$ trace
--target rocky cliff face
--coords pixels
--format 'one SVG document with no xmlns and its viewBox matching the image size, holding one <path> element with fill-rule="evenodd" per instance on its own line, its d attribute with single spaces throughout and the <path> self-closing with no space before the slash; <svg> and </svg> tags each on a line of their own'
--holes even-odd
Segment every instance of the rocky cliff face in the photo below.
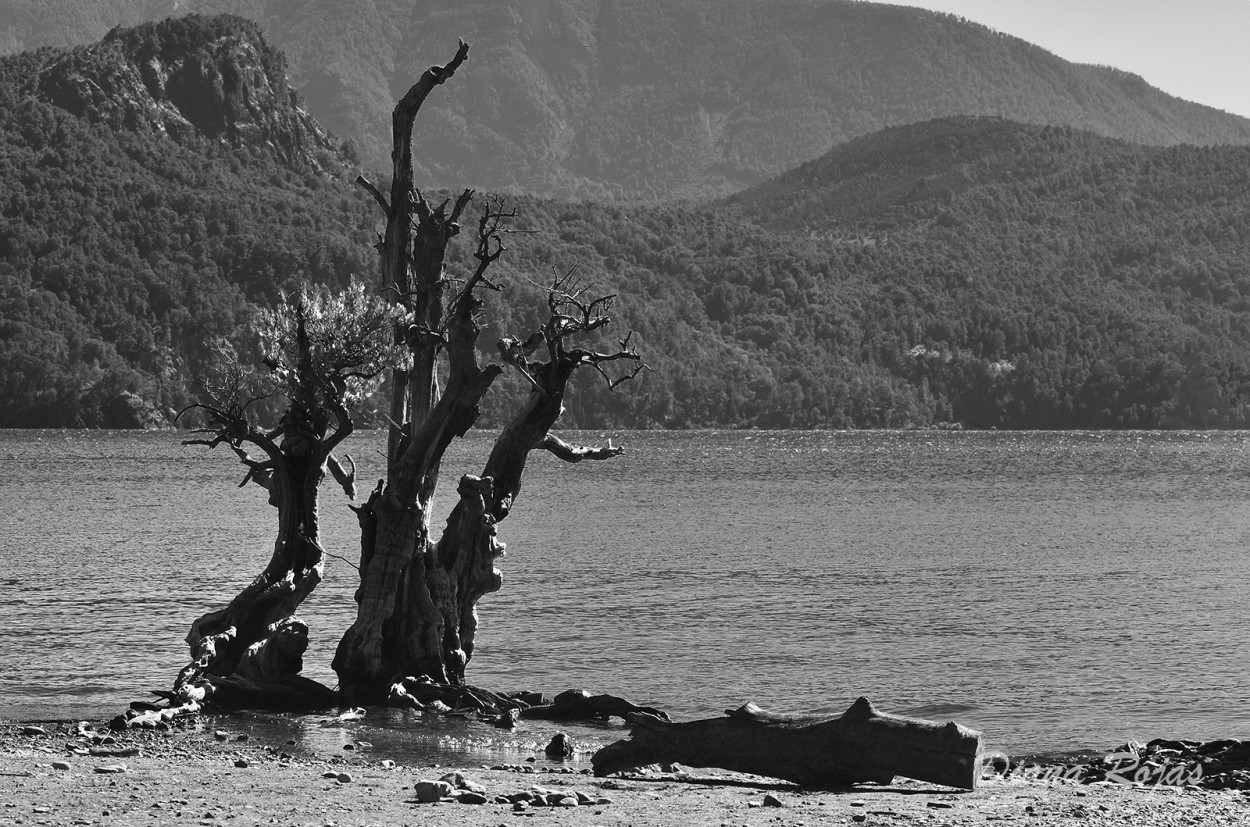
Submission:
<svg viewBox="0 0 1250 827">
<path fill-rule="evenodd" d="M 299 104 L 285 77 L 286 63 L 281 53 L 269 47 L 255 24 L 237 17 L 189 17 L 127 29 L 115 28 L 98 44 L 50 54 L 35 80 L 38 95 L 72 113 L 111 125 L 114 129 L 151 130 L 181 141 L 198 135 L 240 147 L 266 147 L 286 161 L 304 160 L 315 163 L 318 152 L 335 149 L 337 144 Z"/>
</svg>

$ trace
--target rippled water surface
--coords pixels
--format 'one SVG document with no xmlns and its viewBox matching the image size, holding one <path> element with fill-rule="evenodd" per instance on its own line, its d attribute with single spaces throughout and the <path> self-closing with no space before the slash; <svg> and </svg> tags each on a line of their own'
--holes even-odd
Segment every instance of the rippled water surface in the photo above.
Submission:
<svg viewBox="0 0 1250 827">
<path fill-rule="evenodd" d="M 862 694 L 884 709 L 958 721 L 983 730 L 990 746 L 1015 752 L 1109 747 L 1131 738 L 1250 736 L 1246 595 L 1250 571 L 1250 433 L 684 432 L 622 435 L 628 452 L 612 462 L 568 466 L 536 456 L 514 514 L 502 525 L 504 590 L 480 603 L 482 626 L 470 678 L 488 688 L 556 691 L 575 686 L 620 694 L 684 717 L 708 716 L 749 700 L 784 711 L 839 711 Z M 236 489 L 243 475 L 232 454 L 182 446 L 176 434 L 0 431 L 7 472 L 0 481 L 0 717 L 22 719 L 109 716 L 151 688 L 167 688 L 186 657 L 182 639 L 194 617 L 223 603 L 263 567 L 271 548 L 273 513 L 257 489 Z M 329 658 L 353 611 L 354 569 L 332 557 L 325 582 L 302 612 L 314 634 L 305 672 L 332 685 Z M 435 749 L 528 750 L 536 734 L 428 728 Z M 353 561 L 358 550 L 354 518 L 329 486 L 323 497 L 326 549 Z M 444 462 L 445 477 L 479 469 L 488 443 L 473 437 Z M 381 440 L 366 433 L 351 445 L 364 481 L 379 476 Z M 369 740 L 404 740 L 423 725 L 400 715 L 377 721 Z M 619 732 L 584 731 L 587 739 L 612 740 Z M 318 721 L 290 724 L 317 731 Z"/>
</svg>

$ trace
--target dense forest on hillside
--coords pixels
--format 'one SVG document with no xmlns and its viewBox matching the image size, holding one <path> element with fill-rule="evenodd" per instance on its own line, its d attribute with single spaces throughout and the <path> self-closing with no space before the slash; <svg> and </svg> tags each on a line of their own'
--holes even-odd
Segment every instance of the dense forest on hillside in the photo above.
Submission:
<svg viewBox="0 0 1250 827">
<path fill-rule="evenodd" d="M 1028 126 L 996 118 L 953 118 L 888 129 L 851 142 L 756 189 L 705 206 L 618 206 L 516 197 L 518 234 L 500 272 L 509 290 L 488 304 L 486 342 L 531 331 L 543 304 L 537 283 L 574 266 L 601 290 L 619 292 L 618 316 L 656 369 L 611 398 L 593 381 L 570 396 L 565 425 L 591 427 L 909 427 L 956 421 L 970 427 L 1245 427 L 1250 419 L 1250 147 L 1144 147 L 1065 128 Z M 374 272 L 375 210 L 352 179 L 356 165 L 323 149 L 298 157 L 251 128 L 175 137 L 146 121 L 132 130 L 57 106 L 31 81 L 64 53 L 50 50 L 0 61 L 0 427 L 118 424 L 124 399 L 144 398 L 166 412 L 185 404 L 216 357 L 213 342 L 227 336 L 244 355 L 253 351 L 245 331 L 255 313 L 307 279 L 336 285 Z M 196 33 L 219 41 L 223 23 L 191 19 L 143 35 L 195 42 Z M 491 423 L 524 388 L 502 380 L 484 417 Z M 240 20 L 230 37 L 260 37 Z"/>
<path fill-rule="evenodd" d="M 125 108 L 112 101 L 76 117 L 42 97 L 34 85 L 44 67 L 63 61 L 64 52 L 47 50 L 0 61 L 0 422 L 9 427 L 95 425 L 128 420 L 118 395 L 131 392 L 169 412 L 189 402 L 190 381 L 208 365 L 211 341 L 243 327 L 261 303 L 271 303 L 305 279 L 338 284 L 372 266 L 367 207 L 348 188 L 344 166 L 336 177 L 310 160 L 295 161 L 281 147 L 211 140 L 188 131 L 176 141 L 144 124 L 138 129 L 121 128 L 112 115 Z M 168 35 L 170 43 L 197 42 L 223 33 L 213 20 L 148 31 Z M 256 36 L 242 25 L 242 37 Z"/>
<path fill-rule="evenodd" d="M 1145 144 L 1250 143 L 1250 121 L 1171 97 L 1124 71 L 1071 64 L 1031 44 L 950 15 L 890 5 L 836 0 L 441 0 L 316 0 L 295 4 L 282 0 L 103 0 L 87 4 L 37 4 L 21 0 L 0 0 L 0 49 L 68 43 L 69 32 L 93 41 L 114 25 L 176 14 L 230 12 L 258 21 L 271 43 L 287 52 L 293 84 L 303 92 L 309 109 L 328 129 L 355 142 L 366 162 L 381 168 L 389 162 L 391 106 L 409 83 L 461 36 L 474 45 L 474 63 L 453 94 L 433 96 L 418 127 L 420 174 L 429 186 L 505 189 L 580 200 L 700 198 L 732 193 L 822 154 L 835 144 L 891 126 L 955 115 L 1000 115 L 1020 122 L 1067 125 Z"/>
<path fill-rule="evenodd" d="M 765 427 L 902 426 L 953 421 L 972 427 L 1243 427 L 1250 423 L 1250 154 L 1246 148 L 1145 148 L 1069 129 L 1025 126 L 998 119 L 955 118 L 893 129 L 855 141 L 766 185 L 705 209 L 548 208 L 546 231 L 574 249 L 586 268 L 616 276 L 628 318 L 647 341 L 661 341 L 661 376 L 632 401 L 637 418 L 663 424 L 721 424 Z"/>
</svg>

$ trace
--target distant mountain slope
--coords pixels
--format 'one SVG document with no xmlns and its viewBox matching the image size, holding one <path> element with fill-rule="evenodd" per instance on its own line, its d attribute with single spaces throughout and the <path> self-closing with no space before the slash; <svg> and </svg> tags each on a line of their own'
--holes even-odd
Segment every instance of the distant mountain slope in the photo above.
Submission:
<svg viewBox="0 0 1250 827">
<path fill-rule="evenodd" d="M 115 32 L 97 46 L 35 52 L 0 60 L 0 426 L 122 426 L 161 418 L 186 403 L 211 359 L 213 339 L 232 334 L 249 320 L 257 302 L 270 302 L 305 278 L 338 283 L 370 266 L 367 206 L 348 196 L 344 159 L 330 149 L 327 136 L 289 100 L 278 54 L 268 49 L 254 24 L 238 18 L 185 19 Z"/>
<path fill-rule="evenodd" d="M 34 96 L 72 114 L 119 129 L 154 132 L 179 139 L 216 138 L 237 147 L 266 148 L 285 160 L 315 163 L 318 155 L 326 154 L 333 159 L 339 147 L 300 106 L 287 81 L 284 55 L 266 44 L 257 24 L 237 17 L 225 16 L 208 18 L 195 16 L 110 31 L 100 43 L 63 50 L 48 50 L 0 62 L 0 72 L 16 93 Z"/>
<path fill-rule="evenodd" d="M 643 412 L 665 411 L 668 424 L 748 424 L 760 426 L 899 426 L 956 420 L 970 427 L 1051 428 L 1243 427 L 1250 423 L 1250 147 L 1144 147 L 1072 129 L 1024 125 L 999 119 L 959 117 L 893 128 L 855 140 L 760 187 L 705 208 L 563 209 L 564 224 L 548 229 L 574 248 L 585 272 L 613 280 L 625 308 L 655 308 L 631 313 L 630 321 L 656 349 L 671 397 L 649 385 L 639 403 Z"/>
<path fill-rule="evenodd" d="M 187 0 L 179 10 L 242 12 L 260 21 L 268 37 L 290 57 L 292 76 L 314 114 L 335 133 L 355 139 L 367 161 L 381 166 L 389 156 L 389 113 L 393 102 L 428 65 L 449 59 L 460 36 L 474 49 L 454 93 L 433 98 L 421 126 L 420 172 L 430 186 L 503 188 L 563 197 L 660 199 L 725 195 L 818 156 L 837 143 L 890 126 L 958 114 L 999 115 L 1021 122 L 1066 125 L 1146 144 L 1250 144 L 1250 121 L 1166 95 L 1129 73 L 1068 63 L 1035 46 L 949 15 L 902 7 L 838 0 L 390 0 L 288 2 L 284 0 Z M 0 0 L 1 19 L 14 0 Z"/>
<path fill-rule="evenodd" d="M 957 421 L 971 427 L 1250 427 L 1250 147 L 1144 147 L 1069 128 L 1030 126 L 994 118 L 957 117 L 892 128 L 854 140 L 767 183 L 712 205 L 629 207 L 519 197 L 520 227 L 498 276 L 509 290 L 488 300 L 484 348 L 501 334 L 527 334 L 543 304 L 536 283 L 574 265 L 602 291 L 619 293 L 620 333 L 630 330 L 656 371 L 612 396 L 589 375 L 568 398 L 564 425 L 589 427 L 905 427 Z M 223 336 L 250 354 L 247 324 L 259 308 L 306 280 L 337 284 L 374 270 L 375 207 L 330 149 L 295 154 L 254 124 L 280 124 L 295 114 L 282 95 L 269 96 L 256 108 L 226 107 L 240 117 L 224 130 L 180 114 L 190 129 L 160 127 L 178 121 L 127 117 L 138 89 L 112 81 L 144 72 L 124 43 L 157 39 L 164 67 L 200 65 L 197 77 L 266 77 L 263 39 L 242 20 L 184 20 L 115 33 L 101 50 L 45 50 L 0 61 L 0 427 L 134 425 L 188 401 Z M 64 65 L 82 89 L 112 90 L 85 107 L 42 86 Z M 495 423 L 526 389 L 518 377 L 506 377 L 483 414 Z M 452 267 L 467 265 L 469 253 L 458 247 Z"/>
</svg>

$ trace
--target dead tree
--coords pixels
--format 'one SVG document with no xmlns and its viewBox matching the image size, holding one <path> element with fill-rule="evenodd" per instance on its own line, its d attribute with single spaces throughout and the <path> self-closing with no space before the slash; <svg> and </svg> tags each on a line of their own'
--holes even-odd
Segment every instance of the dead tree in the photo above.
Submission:
<svg viewBox="0 0 1250 827">
<path fill-rule="evenodd" d="M 192 661 L 178 674 L 173 693 L 177 701 L 210 702 L 216 705 L 296 709 L 332 706 L 338 699 L 333 691 L 300 675 L 309 630 L 294 612 L 322 580 L 324 553 L 319 541 L 318 490 L 327 470 L 350 497 L 355 498 L 354 465 L 347 456 L 347 469 L 332 454 L 354 430 L 350 407 L 360 396 L 366 383 L 395 358 L 391 335 L 394 313 L 357 285 L 338 297 L 313 288 L 266 315 L 261 337 L 266 350 L 263 373 L 250 370 L 230 353 L 217 380 L 207 383 L 203 400 L 193 406 L 205 415 L 204 437 L 186 442 L 211 447 L 228 444 L 247 468 L 241 487 L 251 482 L 265 490 L 277 514 L 277 535 L 268 566 L 227 605 L 196 619 L 187 637 Z M 286 404 L 276 428 L 261 428 L 253 411 L 259 400 L 277 396 Z"/>
<path fill-rule="evenodd" d="M 591 758 L 595 774 L 600 776 L 657 763 L 679 763 L 694 767 L 713 767 L 787 780 L 809 787 L 841 787 L 863 782 L 890 783 L 896 775 L 964 789 L 975 789 L 981 773 L 981 734 L 952 722 L 944 724 L 878 712 L 866 698 L 860 698 L 841 716 L 793 716 L 768 713 L 752 703 L 726 713 L 726 717 L 675 724 L 649 714 L 630 714 L 631 738 L 606 745 Z"/>
<path fill-rule="evenodd" d="M 462 42 L 451 63 L 429 68 L 396 106 L 393 116 L 392 179 L 389 198 L 363 177 L 357 180 L 381 207 L 387 225 L 378 242 L 381 288 L 404 313 L 397 335 L 410 356 L 405 365 L 391 370 L 387 474 L 357 513 L 362 532 L 357 617 L 340 642 L 333 663 L 344 696 L 352 703 L 398 703 L 419 706 L 417 687 L 461 685 L 474 648 L 477 600 L 500 587 L 501 576 L 494 563 L 505 551 L 495 532 L 516 501 L 529 452 L 539 447 L 570 460 L 615 457 L 620 448 L 592 449 L 568 445 L 549 432 L 559 416 L 566 385 L 578 367 L 591 367 L 616 384 L 643 368 L 627 338 L 609 352 L 580 348 L 574 342 L 607 326 L 612 296 L 591 297 L 579 283 L 575 272 L 553 280 L 547 290 L 550 319 L 528 339 L 503 339 L 498 347 L 504 362 L 522 373 L 531 385 L 529 398 L 500 434 L 481 474 L 459 477 L 458 498 L 439 540 L 432 539 L 430 506 L 439 480 L 444 450 L 473 426 L 483 397 L 504 366 L 485 363 L 478 346 L 481 291 L 500 289 L 487 275 L 502 252 L 511 213 L 488 201 L 477 223 L 473 271 L 457 278 L 447 272 L 446 252 L 475 196 L 471 190 L 433 205 L 414 187 L 412 155 L 413 123 L 425 98 L 466 60 L 469 48 Z M 612 379 L 607 369 L 615 362 L 627 368 Z"/>
</svg>

